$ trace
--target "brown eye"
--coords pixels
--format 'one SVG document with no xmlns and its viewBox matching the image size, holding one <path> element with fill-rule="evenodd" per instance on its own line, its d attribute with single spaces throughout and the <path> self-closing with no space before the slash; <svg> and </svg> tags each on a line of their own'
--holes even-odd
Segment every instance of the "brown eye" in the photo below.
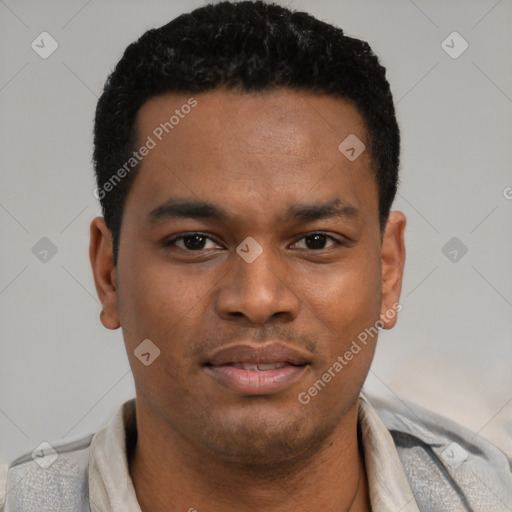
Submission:
<svg viewBox="0 0 512 512">
<path fill-rule="evenodd" d="M 334 245 L 340 245 L 342 244 L 332 237 L 324 233 L 314 233 L 304 237 L 300 240 L 295 245 L 305 240 L 305 249 L 312 250 L 320 250 L 325 249 Z M 334 243 L 327 247 L 324 245 L 330 240 Z"/>
<path fill-rule="evenodd" d="M 184 234 L 177 236 L 172 239 L 165 242 L 164 245 L 168 247 L 169 246 L 175 246 L 181 249 L 188 251 L 201 251 L 207 249 L 216 248 L 218 247 L 205 247 L 209 241 L 216 246 L 215 242 L 209 237 L 202 233 L 190 233 L 188 234 Z"/>
</svg>

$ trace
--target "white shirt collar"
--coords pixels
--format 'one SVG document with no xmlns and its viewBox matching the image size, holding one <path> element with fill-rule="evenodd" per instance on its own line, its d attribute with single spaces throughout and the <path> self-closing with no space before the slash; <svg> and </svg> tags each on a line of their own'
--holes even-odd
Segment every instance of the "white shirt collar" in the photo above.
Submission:
<svg viewBox="0 0 512 512">
<path fill-rule="evenodd" d="M 127 434 L 135 429 L 135 399 L 131 399 L 121 405 L 105 427 L 98 431 L 92 439 L 89 457 L 89 495 L 91 512 L 142 512 L 138 503 L 132 480 L 129 471 L 126 443 Z"/>
<path fill-rule="evenodd" d="M 127 450 L 127 439 L 135 439 L 135 399 L 131 399 L 120 406 L 107 425 L 96 433 L 91 443 L 89 462 L 89 495 L 92 512 L 141 512 L 129 472 Z M 390 434 L 365 396 L 361 394 L 358 420 L 361 430 L 371 503 L 373 512 L 419 512 L 418 508 L 405 474 L 392 438 Z"/>
<path fill-rule="evenodd" d="M 365 460 L 372 510 L 376 512 L 420 512 L 409 484 L 393 440 L 389 432 L 364 394 L 360 394 L 358 419 L 361 430 L 365 456 Z"/>
</svg>

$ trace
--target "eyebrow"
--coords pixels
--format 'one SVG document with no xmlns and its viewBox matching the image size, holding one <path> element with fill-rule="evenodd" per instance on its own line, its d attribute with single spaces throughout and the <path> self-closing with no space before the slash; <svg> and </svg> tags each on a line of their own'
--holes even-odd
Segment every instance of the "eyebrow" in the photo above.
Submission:
<svg viewBox="0 0 512 512">
<path fill-rule="evenodd" d="M 150 224 L 155 224 L 161 221 L 170 220 L 177 218 L 186 218 L 202 220 L 212 220 L 225 222 L 229 220 L 230 216 L 229 212 L 222 207 L 209 202 L 203 201 L 170 199 L 158 206 L 149 213 L 148 218 Z M 346 221 L 355 221 L 359 219 L 360 213 L 358 209 L 339 199 L 335 199 L 323 204 L 298 204 L 291 206 L 285 216 L 285 220 L 290 221 L 296 221 L 311 222 L 324 219 L 335 218 Z"/>
<path fill-rule="evenodd" d="M 290 208 L 286 217 L 291 220 L 300 220 L 309 222 L 331 218 L 338 218 L 350 221 L 357 220 L 360 216 L 359 210 L 353 206 L 339 199 L 336 199 L 324 204 L 305 204 L 295 205 Z"/>
</svg>

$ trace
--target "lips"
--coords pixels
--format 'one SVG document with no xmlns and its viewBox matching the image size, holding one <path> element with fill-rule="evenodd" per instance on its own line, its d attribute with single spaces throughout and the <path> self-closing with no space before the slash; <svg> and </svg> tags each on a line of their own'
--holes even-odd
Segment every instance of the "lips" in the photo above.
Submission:
<svg viewBox="0 0 512 512">
<path fill-rule="evenodd" d="M 255 364 L 251 363 L 232 363 L 230 365 L 236 368 L 240 368 L 245 370 L 260 371 L 265 371 L 279 369 L 287 366 L 288 363 L 268 363 L 270 364 L 262 363 Z"/>
<path fill-rule="evenodd" d="M 279 343 L 269 343 L 265 345 L 239 345 L 226 347 L 217 351 L 211 355 L 203 366 L 208 373 L 215 381 L 236 394 L 247 395 L 261 395 L 277 393 L 286 389 L 302 377 L 311 363 L 309 354 Z"/>
<path fill-rule="evenodd" d="M 299 350 L 280 343 L 269 343 L 264 345 L 250 345 L 248 344 L 226 347 L 215 352 L 208 358 L 207 364 L 215 366 L 238 363 L 267 364 L 275 364 L 284 363 L 298 366 L 310 363 L 310 355 Z"/>
</svg>

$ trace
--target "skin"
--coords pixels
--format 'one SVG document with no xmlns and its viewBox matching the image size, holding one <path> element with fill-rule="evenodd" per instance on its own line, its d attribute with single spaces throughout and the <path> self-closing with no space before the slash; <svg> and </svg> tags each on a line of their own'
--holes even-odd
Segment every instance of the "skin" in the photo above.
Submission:
<svg viewBox="0 0 512 512">
<path fill-rule="evenodd" d="M 121 326 L 135 382 L 138 441 L 128 465 L 142 511 L 187 511 L 348 511 L 370 511 L 364 460 L 357 436 L 358 397 L 373 358 L 376 336 L 306 405 L 299 403 L 298 394 L 308 390 L 363 331 L 381 319 L 386 330 L 395 326 L 396 316 L 385 315 L 400 298 L 405 257 L 404 236 L 406 217 L 398 210 L 391 213 L 382 239 L 379 227 L 377 186 L 368 149 L 351 162 L 337 148 L 349 134 L 354 134 L 368 146 L 364 119 L 348 100 L 282 89 L 261 93 L 237 93 L 221 89 L 196 95 L 197 106 L 144 158 L 125 202 L 117 269 L 113 265 L 111 233 L 100 216 L 91 221 L 90 256 L 97 292 L 103 306 L 102 324 L 112 330 Z M 274 395 L 246 396 L 235 393 L 215 382 L 202 365 L 208 354 L 221 347 L 245 341 L 259 343 L 276 339 L 309 354 L 311 363 L 298 381 Z M 209 219 L 173 218 L 150 224 L 148 213 L 171 198 L 208 201 L 227 209 L 231 217 L 221 222 Z M 138 111 L 137 134 L 139 148 L 159 124 L 188 101 L 189 95 L 169 94 L 151 99 Z M 286 221 L 286 213 L 292 204 L 324 204 L 337 199 L 358 209 L 358 218 L 333 217 L 307 222 L 303 220 Z M 196 231 L 208 234 L 202 251 L 187 250 L 183 241 L 165 246 L 163 242 L 181 233 Z M 236 253 L 236 247 L 250 235 L 264 250 L 256 260 L 249 264 Z M 148 337 L 162 351 L 150 366 L 143 365 L 133 352 Z M 320 231 L 330 236 L 319 247 L 312 245 L 311 234 Z"/>
</svg>

